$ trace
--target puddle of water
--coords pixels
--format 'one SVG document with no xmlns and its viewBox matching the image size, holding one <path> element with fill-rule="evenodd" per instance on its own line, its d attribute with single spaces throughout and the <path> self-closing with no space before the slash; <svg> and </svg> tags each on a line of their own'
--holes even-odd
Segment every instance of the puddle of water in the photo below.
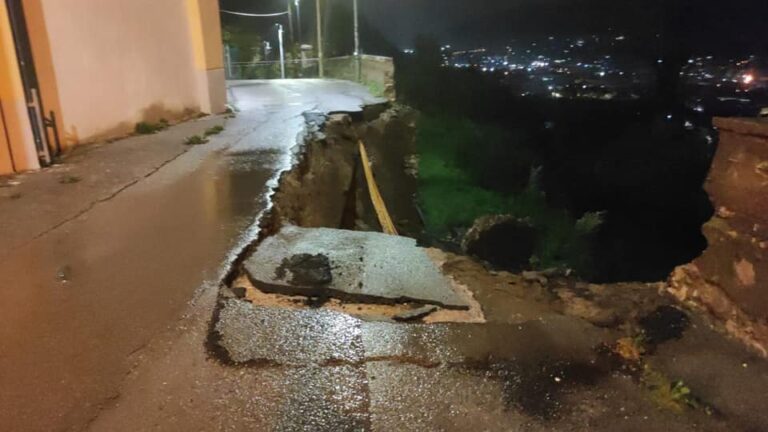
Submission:
<svg viewBox="0 0 768 432">
<path fill-rule="evenodd" d="M 690 319 L 686 313 L 676 307 L 665 305 L 659 307 L 649 314 L 639 320 L 640 325 L 647 340 L 650 345 L 656 345 L 673 339 L 677 339 L 681 338 L 684 332 L 690 325 Z"/>
<path fill-rule="evenodd" d="M 545 361 L 528 365 L 509 362 L 486 364 L 476 364 L 471 367 L 485 371 L 486 375 L 501 382 L 503 399 L 508 409 L 519 410 L 529 416 L 544 420 L 551 420 L 563 417 L 566 413 L 567 408 L 562 401 L 563 396 L 582 386 L 595 386 L 600 379 L 610 372 L 603 364 L 578 361 L 559 360 L 561 361 Z"/>
</svg>

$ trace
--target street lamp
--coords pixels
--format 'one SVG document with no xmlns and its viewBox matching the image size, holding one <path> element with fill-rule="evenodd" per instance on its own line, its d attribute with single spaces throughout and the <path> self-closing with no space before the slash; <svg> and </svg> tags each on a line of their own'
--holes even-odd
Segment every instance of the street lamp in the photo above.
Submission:
<svg viewBox="0 0 768 432">
<path fill-rule="evenodd" d="M 358 82 L 361 81 L 361 71 L 362 73 L 361 62 L 360 42 L 359 33 L 359 19 L 358 0 L 353 0 L 354 29 L 354 52 L 356 67 L 356 77 Z"/>
<path fill-rule="evenodd" d="M 294 5 L 295 3 L 296 11 L 297 22 L 298 38 L 299 46 L 301 46 L 302 42 L 302 25 L 300 11 L 300 0 L 295 0 Z"/>
<path fill-rule="evenodd" d="M 291 4 L 291 0 L 286 0 L 287 2 L 287 12 L 288 20 L 289 32 L 292 44 L 294 41 L 295 43 L 295 37 L 293 23 Z"/>
<path fill-rule="evenodd" d="M 280 58 L 281 78 L 284 79 L 286 78 L 285 73 L 285 58 L 284 54 L 283 33 L 283 24 L 275 24 L 278 28 L 278 34 L 279 46 Z"/>
</svg>

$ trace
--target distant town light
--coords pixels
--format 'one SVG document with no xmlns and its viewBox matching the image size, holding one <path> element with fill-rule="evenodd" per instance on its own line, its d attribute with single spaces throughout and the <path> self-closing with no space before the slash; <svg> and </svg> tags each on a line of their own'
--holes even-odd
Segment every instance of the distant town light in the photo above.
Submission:
<svg viewBox="0 0 768 432">
<path fill-rule="evenodd" d="M 754 82 L 755 78 L 753 74 L 748 74 L 750 73 L 743 75 L 742 80 L 743 83 L 747 85 L 748 85 Z"/>
</svg>

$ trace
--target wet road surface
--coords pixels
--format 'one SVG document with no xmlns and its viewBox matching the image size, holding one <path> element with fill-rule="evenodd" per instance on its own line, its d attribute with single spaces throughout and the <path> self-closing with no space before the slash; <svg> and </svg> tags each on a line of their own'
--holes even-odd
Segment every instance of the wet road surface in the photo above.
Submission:
<svg viewBox="0 0 768 432">
<path fill-rule="evenodd" d="M 686 431 L 757 431 L 767 424 L 763 392 L 768 385 L 768 365 L 695 320 L 680 340 L 665 341 L 648 363 L 690 383 L 695 391 L 720 410 L 713 416 L 696 409 L 676 412 L 660 408 L 632 375 L 620 372 L 595 349 L 601 342 L 614 341 L 621 333 L 560 312 L 519 292 L 531 288 L 481 269 L 476 274 L 484 282 L 471 288 L 489 318 L 486 324 L 402 324 L 368 321 L 323 309 L 262 308 L 232 297 L 224 299 L 213 322 L 219 291 L 218 281 L 228 259 L 253 238 L 252 220 L 265 208 L 263 191 L 288 164 L 303 109 L 321 107 L 322 86 L 309 81 L 234 86 L 233 96 L 244 111 L 229 124 L 221 143 L 195 148 L 158 172 L 157 182 L 140 183 L 115 197 L 128 202 L 102 214 L 90 212 L 52 232 L 59 241 L 44 245 L 59 254 L 45 255 L 43 243 L 32 251 L 45 259 L 27 264 L 28 269 L 55 269 L 54 258 L 71 260 L 71 279 L 58 291 L 39 274 L 17 274 L 13 281 L 19 292 L 32 291 L 24 303 L 1 283 L 2 304 L 12 300 L 13 332 L 2 328 L 1 383 L 13 383 L 0 399 L 0 430 L 183 431 Z M 91 233 L 86 222 L 104 227 L 104 243 L 85 242 L 64 250 L 75 234 Z M 341 105 L 350 102 L 349 89 L 338 83 L 327 84 Z M 87 258 L 100 265 L 90 271 L 79 271 Z M 210 346 L 212 328 L 225 340 Z M 235 347 L 227 352 L 209 350 L 218 346 Z M 122 221 L 118 227 L 106 221 L 109 217 Z M 178 200 L 162 193 L 171 187 Z M 212 200 L 218 205 L 189 204 Z M 7 275 L 12 267 L 2 267 L 0 274 Z M 114 205 L 111 200 L 93 208 Z M 159 238 L 141 236 L 149 231 Z M 6 351 L 12 341 L 16 351 Z"/>
<path fill-rule="evenodd" d="M 190 147 L 170 156 L 160 167 L 108 197 L 89 203 L 49 228 L 39 227 L 29 241 L 20 235 L 14 249 L 4 249 L 0 273 L 0 430 L 37 431 L 80 430 L 120 394 L 119 388 L 129 370 L 153 339 L 174 326 L 187 310 L 189 302 L 217 284 L 234 255 L 253 238 L 255 221 L 268 204 L 269 187 L 275 184 L 276 176 L 290 165 L 304 122 L 302 112 L 310 110 L 358 110 L 363 103 L 373 101 L 364 88 L 334 81 L 275 81 L 267 83 L 238 83 L 229 94 L 241 112 L 226 124 L 226 130 L 206 145 Z M 180 134 L 172 129 L 162 134 Z"/>
</svg>

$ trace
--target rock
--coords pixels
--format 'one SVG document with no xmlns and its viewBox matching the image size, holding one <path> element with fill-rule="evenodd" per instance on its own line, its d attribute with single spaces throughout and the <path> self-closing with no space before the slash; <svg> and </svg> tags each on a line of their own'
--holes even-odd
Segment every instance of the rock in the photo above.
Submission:
<svg viewBox="0 0 768 432">
<path fill-rule="evenodd" d="M 421 307 L 397 314 L 392 318 L 396 321 L 411 321 L 419 319 L 424 317 L 439 309 L 434 305 L 426 305 Z"/>
<path fill-rule="evenodd" d="M 242 287 L 234 287 L 231 289 L 231 293 L 234 297 L 242 299 L 246 297 L 247 292 L 246 288 Z M 227 297 L 226 294 L 225 297 Z"/>
<path fill-rule="evenodd" d="M 558 295 L 563 304 L 564 312 L 566 315 L 575 316 L 585 320 L 596 326 L 609 328 L 615 326 L 619 323 L 620 319 L 614 310 L 601 307 L 594 302 L 579 296 L 568 290 L 559 290 Z"/>
<path fill-rule="evenodd" d="M 542 285 L 546 285 L 548 282 L 548 278 L 541 273 L 533 271 L 522 271 L 522 277 L 525 281 L 530 282 L 536 282 Z"/>
<path fill-rule="evenodd" d="M 472 226 L 463 237 L 461 244 L 463 252 L 486 261 L 493 267 L 513 271 L 520 271 L 529 265 L 529 260 L 533 253 L 537 234 L 535 229 L 528 219 L 520 219 L 510 215 L 487 215 L 476 219 Z"/>
<path fill-rule="evenodd" d="M 322 254 L 316 254 L 300 253 L 284 259 L 279 267 L 275 270 L 275 274 L 278 279 L 286 279 L 286 272 L 290 272 L 291 276 L 290 283 L 305 286 L 321 286 L 330 283 L 333 279 L 329 260 L 327 256 Z"/>
</svg>

